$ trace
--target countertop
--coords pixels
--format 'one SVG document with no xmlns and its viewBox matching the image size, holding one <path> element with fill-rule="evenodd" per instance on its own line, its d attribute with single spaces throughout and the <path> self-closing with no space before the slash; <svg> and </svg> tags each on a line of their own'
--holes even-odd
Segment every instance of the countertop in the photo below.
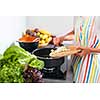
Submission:
<svg viewBox="0 0 100 100">
<path fill-rule="evenodd" d="M 73 75 L 71 71 L 67 71 L 66 80 L 62 80 L 50 79 L 44 79 L 44 83 L 73 83 L 72 77 Z"/>
</svg>

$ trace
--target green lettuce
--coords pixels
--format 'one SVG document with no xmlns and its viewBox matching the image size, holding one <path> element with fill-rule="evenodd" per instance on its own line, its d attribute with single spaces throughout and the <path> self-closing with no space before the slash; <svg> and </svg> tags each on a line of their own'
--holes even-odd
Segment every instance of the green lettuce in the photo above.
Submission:
<svg viewBox="0 0 100 100">
<path fill-rule="evenodd" d="M 25 68 L 25 64 L 27 64 L 32 67 L 37 68 L 39 70 L 41 70 L 44 66 L 44 62 L 38 59 L 37 58 L 35 55 L 31 55 L 31 54 L 20 47 L 16 46 L 12 45 L 14 46 L 9 46 L 11 47 L 7 48 L 3 55 L 0 55 L 0 84 L 1 82 L 4 83 L 22 83 L 24 82 L 23 73 Z"/>
</svg>

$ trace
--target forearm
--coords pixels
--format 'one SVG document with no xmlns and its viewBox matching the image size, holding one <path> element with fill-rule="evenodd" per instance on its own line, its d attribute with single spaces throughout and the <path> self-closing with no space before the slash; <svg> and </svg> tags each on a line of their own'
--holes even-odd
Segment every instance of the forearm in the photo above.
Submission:
<svg viewBox="0 0 100 100">
<path fill-rule="evenodd" d="M 82 51 L 80 52 L 76 55 L 82 56 L 86 56 L 86 54 L 95 53 L 100 53 L 100 48 L 94 48 L 88 47 L 78 46 L 80 47 L 76 47 L 76 49 Z"/>
<path fill-rule="evenodd" d="M 100 48 L 90 48 L 90 51 L 94 53 L 100 53 Z"/>
<path fill-rule="evenodd" d="M 60 37 L 61 41 L 72 41 L 74 38 L 74 31 L 70 31 L 72 32 L 66 33 L 68 34 Z"/>
<path fill-rule="evenodd" d="M 69 34 L 71 35 L 68 35 L 64 37 L 64 41 L 72 41 L 74 38 L 74 34 Z"/>
</svg>

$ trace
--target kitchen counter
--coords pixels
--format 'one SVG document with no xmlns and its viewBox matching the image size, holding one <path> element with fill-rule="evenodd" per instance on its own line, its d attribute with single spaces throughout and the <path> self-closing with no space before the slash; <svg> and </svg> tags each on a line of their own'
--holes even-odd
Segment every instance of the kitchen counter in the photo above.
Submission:
<svg viewBox="0 0 100 100">
<path fill-rule="evenodd" d="M 72 78 L 73 75 L 71 71 L 68 71 L 67 73 L 66 80 L 62 80 L 50 79 L 44 79 L 44 83 L 73 83 Z"/>
</svg>

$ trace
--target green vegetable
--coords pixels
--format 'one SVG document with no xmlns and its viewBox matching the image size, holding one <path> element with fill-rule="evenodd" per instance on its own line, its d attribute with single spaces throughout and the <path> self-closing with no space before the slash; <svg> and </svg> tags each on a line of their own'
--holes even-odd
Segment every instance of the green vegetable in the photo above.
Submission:
<svg viewBox="0 0 100 100">
<path fill-rule="evenodd" d="M 31 54 L 20 47 L 16 46 L 10 46 L 4 53 L 3 55 L 5 59 L 6 57 L 7 59 L 10 58 L 14 58 L 11 60 L 15 61 L 16 60 L 21 64 L 28 64 L 32 67 L 34 67 L 40 70 L 41 69 L 44 67 L 44 62 L 40 60 L 39 61 L 35 55 L 31 55 Z"/>
<path fill-rule="evenodd" d="M 3 58 L 0 60 L 0 83 L 23 83 L 24 82 L 23 75 L 24 65 L 21 65 L 19 62 L 15 61 L 12 62 L 11 59 L 7 59 Z"/>
<path fill-rule="evenodd" d="M 17 60 L 21 63 L 25 63 L 23 62 L 28 63 L 29 63 L 31 59 L 35 58 L 36 60 L 36 56 L 34 55 L 32 55 L 28 52 L 21 48 L 17 46 L 11 46 L 4 52 L 3 56 L 6 58 L 8 58 L 15 57 L 13 58 Z"/>
<path fill-rule="evenodd" d="M 2 59 L 3 55 L 0 54 L 0 59 Z"/>
<path fill-rule="evenodd" d="M 23 73 L 25 68 L 25 64 L 27 64 L 31 66 L 32 67 L 39 69 L 39 70 L 43 68 L 44 66 L 44 62 L 40 60 L 39 61 L 35 55 L 32 55 L 23 49 L 17 46 L 10 46 L 4 53 L 1 57 L 0 55 L 0 82 L 5 83 L 22 83 L 24 82 Z"/>
<path fill-rule="evenodd" d="M 44 62 L 40 60 L 36 59 L 34 60 L 32 60 L 29 64 L 30 67 L 38 68 L 39 70 L 43 69 L 44 65 Z"/>
</svg>

